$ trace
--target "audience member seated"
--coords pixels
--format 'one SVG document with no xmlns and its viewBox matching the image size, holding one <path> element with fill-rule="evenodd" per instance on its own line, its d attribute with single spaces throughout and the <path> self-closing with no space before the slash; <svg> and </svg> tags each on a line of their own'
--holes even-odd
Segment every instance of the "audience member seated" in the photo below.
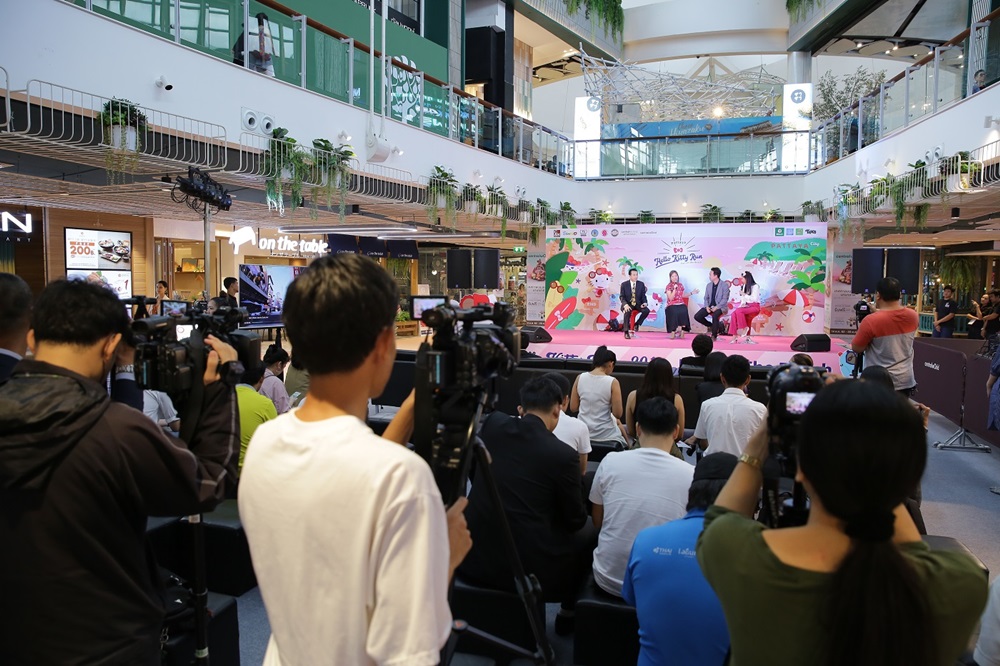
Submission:
<svg viewBox="0 0 1000 666">
<path fill-rule="evenodd" d="M 808 367 L 813 367 L 814 363 L 813 359 L 809 354 L 803 353 L 795 353 L 791 358 L 789 362 L 793 364 Z"/>
<path fill-rule="evenodd" d="M 1000 666 L 1000 584 L 996 579 L 990 587 L 987 605 L 981 619 L 981 626 L 977 643 L 974 652 L 974 660 L 978 666 Z"/>
<path fill-rule="evenodd" d="M 620 384 L 612 375 L 617 360 L 614 352 L 602 344 L 595 352 L 592 362 L 592 370 L 577 376 L 572 389 L 570 410 L 578 413 L 578 418 L 586 424 L 589 430 L 592 445 L 603 445 L 620 450 L 626 446 L 626 438 L 623 426 L 620 421 L 623 414 L 623 402 Z"/>
<path fill-rule="evenodd" d="M 600 464 L 590 492 L 594 525 L 600 530 L 597 547 L 593 556 L 594 581 L 607 593 L 622 597 L 622 582 L 625 569 L 635 536 L 643 529 L 682 517 L 694 471 L 691 465 L 670 454 L 681 431 L 678 421 L 678 411 L 668 399 L 658 396 L 642 400 L 636 409 L 636 426 L 642 448 L 609 454 Z"/>
<path fill-rule="evenodd" d="M 630 392 L 626 404 L 626 425 L 629 437 L 633 440 L 638 437 L 635 416 L 637 404 L 654 397 L 663 397 L 673 404 L 678 413 L 678 425 L 680 434 L 676 439 L 680 439 L 685 429 L 685 411 L 682 397 L 676 392 L 673 373 L 670 363 L 665 358 L 652 358 L 648 365 L 640 389 Z M 675 444 L 671 452 L 674 456 L 684 458 Z"/>
<path fill-rule="evenodd" d="M 748 360 L 740 355 L 733 355 L 726 358 L 722 366 L 721 377 L 725 390 L 721 396 L 708 400 L 702 404 L 694 434 L 687 442 L 692 445 L 697 444 L 709 454 L 727 452 L 740 455 L 751 435 L 766 418 L 767 408 L 762 404 L 746 396 L 745 390 L 750 381 L 750 365 Z"/>
<path fill-rule="evenodd" d="M 305 397 L 308 391 L 309 383 L 309 372 L 297 361 L 293 350 L 284 380 L 285 390 L 289 397 L 289 402 L 290 408 L 294 408 L 298 406 Z"/>
<path fill-rule="evenodd" d="M 645 529 L 638 534 L 632 547 L 622 586 L 624 600 L 636 607 L 639 623 L 640 653 L 639 664 L 643 666 L 721 666 L 725 661 L 729 647 L 729 634 L 718 598 L 704 577 L 693 555 L 698 537 L 702 532 L 705 512 L 714 502 L 737 464 L 737 458 L 728 452 L 704 457 L 696 466 L 687 496 L 687 513 L 683 518 Z M 687 622 L 678 619 L 692 619 L 698 628 L 695 632 Z"/>
<path fill-rule="evenodd" d="M 765 422 L 753 435 L 730 479 L 705 517 L 705 527 L 697 544 L 697 557 L 704 574 L 721 601 L 730 632 L 732 664 L 806 664 L 824 666 L 867 664 L 883 666 L 950 665 L 963 654 L 986 602 L 987 588 L 981 567 L 966 554 L 954 551 L 933 551 L 923 541 L 902 503 L 923 473 L 927 457 L 926 437 L 918 414 L 899 395 L 866 381 L 839 381 L 823 388 L 811 402 L 801 419 L 797 450 L 797 476 L 812 500 L 806 525 L 767 530 L 753 518 L 762 484 L 761 467 L 769 453 L 769 433 Z"/>
<path fill-rule="evenodd" d="M 0 382 L 6 381 L 10 376 L 14 367 L 23 357 L 27 350 L 27 334 L 29 330 L 33 298 L 30 289 L 23 279 L 11 273 L 0 273 Z"/>
<path fill-rule="evenodd" d="M 288 352 L 275 344 L 271 344 L 263 356 L 263 363 L 265 367 L 263 382 L 259 390 L 260 394 L 268 398 L 273 402 L 278 414 L 283 414 L 291 408 L 289 396 L 281 377 L 284 370 L 290 359 Z"/>
<path fill-rule="evenodd" d="M 703 379 L 696 387 L 696 394 L 700 405 L 709 400 L 721 396 L 726 389 L 721 380 L 721 373 L 722 365 L 726 358 L 726 354 L 722 352 L 714 351 L 706 356 Z"/>
<path fill-rule="evenodd" d="M 180 420 L 172 401 L 168 395 L 161 391 L 143 390 L 143 413 L 168 434 L 177 434 L 180 430 Z"/>
<path fill-rule="evenodd" d="M 592 528 L 579 533 L 588 522 L 583 497 L 578 455 L 551 433 L 560 418 L 562 395 L 559 387 L 550 379 L 539 377 L 526 382 L 520 393 L 519 419 L 496 411 L 485 420 L 481 436 L 492 458 L 492 473 L 501 491 L 503 505 L 525 572 L 536 575 L 541 584 L 545 600 L 570 604 L 590 569 L 594 537 Z M 457 570 L 464 581 L 477 586 L 507 591 L 516 591 L 496 508 L 486 486 L 474 477 L 465 514 L 474 546 Z"/>
<path fill-rule="evenodd" d="M 693 367 L 704 368 L 707 356 L 714 350 L 714 342 L 709 334 L 697 334 L 693 339 L 691 345 L 691 349 L 694 355 L 682 358 L 679 364 L 678 369 L 682 367 Z"/>
<path fill-rule="evenodd" d="M 264 380 L 265 369 L 263 364 L 258 364 L 245 369 L 241 382 L 236 388 L 237 400 L 240 422 L 240 440 L 239 469 L 242 470 L 248 446 L 258 427 L 278 416 L 274 403 L 268 398 L 260 394 L 260 389 Z"/>
<path fill-rule="evenodd" d="M 590 441 L 589 431 L 586 425 L 577 418 L 570 416 L 566 411 L 569 405 L 571 386 L 569 379 L 564 374 L 554 372 L 543 375 L 558 385 L 563 396 L 558 422 L 553 433 L 559 440 L 568 445 L 579 454 L 581 474 L 586 474 L 588 456 L 592 449 Z"/>
</svg>

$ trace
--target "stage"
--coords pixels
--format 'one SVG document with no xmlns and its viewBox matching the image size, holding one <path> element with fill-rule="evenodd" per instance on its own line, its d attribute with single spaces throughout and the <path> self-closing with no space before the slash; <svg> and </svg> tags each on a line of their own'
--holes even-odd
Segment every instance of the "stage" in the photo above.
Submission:
<svg viewBox="0 0 1000 666">
<path fill-rule="evenodd" d="M 615 352 L 619 361 L 647 362 L 654 357 L 666 358 L 676 368 L 682 358 L 692 355 L 690 346 L 695 334 L 689 333 L 682 339 L 672 339 L 669 333 L 654 331 L 641 331 L 638 338 L 626 340 L 623 333 L 588 331 L 547 330 L 553 339 L 551 343 L 530 343 L 528 351 L 545 358 L 579 358 L 590 359 L 599 345 L 606 345 Z M 754 365 L 776 365 L 788 362 L 794 352 L 790 348 L 793 336 L 754 336 L 755 344 L 732 344 L 733 337 L 720 336 L 715 343 L 715 350 L 728 354 L 739 354 L 747 358 Z M 837 338 L 832 338 L 831 352 L 808 352 L 817 366 L 823 366 L 836 373 L 841 373 L 841 362 L 844 351 Z"/>
</svg>

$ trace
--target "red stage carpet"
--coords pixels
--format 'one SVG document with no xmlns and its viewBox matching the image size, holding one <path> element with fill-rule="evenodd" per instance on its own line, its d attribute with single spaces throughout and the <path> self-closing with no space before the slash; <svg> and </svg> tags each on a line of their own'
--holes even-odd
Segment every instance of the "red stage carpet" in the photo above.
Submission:
<svg viewBox="0 0 1000 666">
<path fill-rule="evenodd" d="M 631 361 L 644 362 L 655 357 L 665 358 L 676 366 L 683 357 L 691 355 L 690 347 L 694 334 L 688 334 L 682 339 L 672 339 L 668 333 L 653 331 L 640 333 L 638 338 L 626 340 L 623 333 L 583 331 L 548 330 L 553 338 L 552 343 L 532 343 L 527 350 L 546 358 L 590 358 L 599 345 L 606 345 L 616 353 L 619 361 Z M 755 344 L 732 344 L 733 337 L 719 336 L 714 348 L 727 354 L 741 354 L 757 365 L 775 365 L 787 362 L 794 353 L 790 348 L 793 336 L 754 336 Z M 830 352 L 809 352 L 816 365 L 822 365 L 835 372 L 840 372 L 842 349 L 833 338 Z"/>
</svg>

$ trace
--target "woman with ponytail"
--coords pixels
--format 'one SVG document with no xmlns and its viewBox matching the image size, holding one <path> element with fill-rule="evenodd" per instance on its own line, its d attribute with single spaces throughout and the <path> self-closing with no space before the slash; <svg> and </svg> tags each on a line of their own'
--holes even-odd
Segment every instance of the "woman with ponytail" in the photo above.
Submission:
<svg viewBox="0 0 1000 666">
<path fill-rule="evenodd" d="M 729 481 L 707 513 L 696 552 L 703 571 L 721 601 L 731 636 L 731 666 L 766 664 L 770 666 L 951 666 L 965 649 L 986 601 L 987 580 L 979 566 L 962 553 L 929 550 L 902 503 L 921 478 L 927 458 L 925 432 L 919 415 L 902 397 L 872 382 L 840 381 L 821 390 L 807 408 L 799 426 L 797 479 L 811 497 L 808 521 L 800 527 L 766 529 L 751 519 L 762 483 L 761 464 L 768 454 L 767 422 L 754 434 Z"/>
</svg>

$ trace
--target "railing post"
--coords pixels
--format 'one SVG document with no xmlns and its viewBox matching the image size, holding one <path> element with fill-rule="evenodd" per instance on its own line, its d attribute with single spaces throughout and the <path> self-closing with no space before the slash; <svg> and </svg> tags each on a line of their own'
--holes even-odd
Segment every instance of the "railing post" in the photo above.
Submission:
<svg viewBox="0 0 1000 666">
<path fill-rule="evenodd" d="M 307 82 L 307 19 L 306 15 L 298 15 L 291 18 L 295 21 L 299 23 L 300 37 L 300 47 L 299 51 L 300 63 L 300 84 L 302 88 L 307 88 Z"/>
<path fill-rule="evenodd" d="M 904 94 L 904 113 L 903 126 L 905 127 L 909 125 L 910 103 L 910 81 L 909 77 L 913 68 L 911 66 L 907 66 L 904 70 L 904 79 L 905 83 Z M 937 58 L 937 49 L 935 49 L 935 61 Z"/>
<path fill-rule="evenodd" d="M 244 21 L 243 48 L 243 67 L 249 69 L 250 64 L 249 61 L 249 39 L 250 11 L 249 0 L 242 0 Z"/>
<path fill-rule="evenodd" d="M 85 0 L 85 9 L 88 11 L 93 11 L 92 2 L 92 0 Z"/>
<path fill-rule="evenodd" d="M 348 70 L 347 93 L 347 99 L 349 104 L 353 106 L 354 104 L 354 64 L 355 46 L 353 38 L 349 38 L 341 41 L 347 43 L 348 47 L 347 56 L 348 54 Z"/>
<path fill-rule="evenodd" d="M 503 156 L 503 139 L 502 128 L 503 122 L 502 111 L 499 107 L 495 112 L 496 118 L 497 155 Z"/>
<path fill-rule="evenodd" d="M 453 89 L 449 86 L 442 86 L 447 92 L 448 116 L 448 135 L 450 139 L 461 141 L 461 115 L 460 110 L 455 102 L 455 94 Z"/>
<path fill-rule="evenodd" d="M 424 126 L 425 106 L 426 102 L 425 93 L 425 74 L 421 71 L 419 74 L 419 95 L 418 118 L 418 127 L 423 128 Z"/>
<path fill-rule="evenodd" d="M 174 41 L 179 44 L 181 41 L 181 12 L 180 1 L 176 0 L 174 3 L 174 24 L 175 28 L 174 33 Z M 87 0 L 87 8 L 90 9 L 92 4 L 92 0 Z"/>
</svg>

